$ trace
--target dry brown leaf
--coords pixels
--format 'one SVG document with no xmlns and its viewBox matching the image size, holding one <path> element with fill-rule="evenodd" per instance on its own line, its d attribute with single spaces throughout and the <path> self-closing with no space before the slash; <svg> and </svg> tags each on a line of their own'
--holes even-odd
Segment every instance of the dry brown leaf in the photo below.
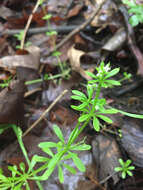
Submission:
<svg viewBox="0 0 143 190">
<path fill-rule="evenodd" d="M 16 12 L 11 10 L 11 9 L 8 8 L 2 5 L 0 7 L 0 17 L 6 20 L 8 16 L 9 17 L 15 16 Z"/>
<path fill-rule="evenodd" d="M 14 124 L 22 126 L 24 123 L 24 102 L 23 104 L 24 97 L 24 93 L 26 90 L 25 86 L 23 81 L 21 81 L 17 80 L 10 83 L 9 87 L 8 87 L 4 89 L 0 92 L 0 124 Z"/>
<path fill-rule="evenodd" d="M 122 128 L 122 133 L 121 144 L 122 146 L 128 154 L 128 155 L 136 166 L 141 167 L 143 167 L 143 138 L 142 121 L 140 119 L 128 118 L 124 118 Z"/>
<path fill-rule="evenodd" d="M 103 180 L 108 176 L 113 174 L 114 172 L 114 168 L 119 166 L 119 164 L 118 159 L 122 157 L 121 154 L 120 150 L 115 140 L 111 137 L 106 136 L 102 135 L 98 135 L 92 142 L 92 150 L 95 161 L 98 166 L 99 170 L 98 172 L 99 176 L 99 180 Z M 112 176 L 112 178 L 115 185 L 120 179 L 120 174 L 117 173 Z"/>
<path fill-rule="evenodd" d="M 14 70 L 18 67 L 24 67 L 32 69 L 37 70 L 39 66 L 40 56 L 40 48 L 39 48 L 35 46 L 31 46 L 25 49 L 30 53 L 26 55 L 18 55 L 6 56 L 0 59 L 0 67 L 4 68 L 6 70 L 11 71 L 9 70 Z"/>
<path fill-rule="evenodd" d="M 73 70 L 77 72 L 84 78 L 87 80 L 90 80 L 91 79 L 86 73 L 84 69 L 83 70 L 80 63 L 80 59 L 84 54 L 85 56 L 85 52 L 84 52 L 80 50 L 75 49 L 73 45 L 69 50 L 68 53 L 68 58 L 69 58 L 72 69 Z"/>
<path fill-rule="evenodd" d="M 83 4 L 77 4 L 74 8 L 70 10 L 67 16 L 67 18 L 70 18 L 74 16 L 77 16 L 83 7 Z"/>
</svg>

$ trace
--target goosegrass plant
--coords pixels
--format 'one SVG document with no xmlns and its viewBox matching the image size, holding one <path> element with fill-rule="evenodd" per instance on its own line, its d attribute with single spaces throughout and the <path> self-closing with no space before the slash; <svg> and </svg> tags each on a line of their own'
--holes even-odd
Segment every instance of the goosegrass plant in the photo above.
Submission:
<svg viewBox="0 0 143 190">
<path fill-rule="evenodd" d="M 137 3 L 137 1 L 135 0 L 123 0 L 122 2 L 126 5 L 128 6 L 128 13 L 131 14 L 132 14 L 129 20 L 130 24 L 134 27 L 138 25 L 139 23 L 143 23 L 143 3 L 139 3 L 141 4 Z"/>
<path fill-rule="evenodd" d="M 68 140 L 66 141 L 63 134 L 61 130 L 57 125 L 53 125 L 53 130 L 58 138 L 58 142 L 42 142 L 37 146 L 48 156 L 34 155 L 30 161 L 22 140 L 22 133 L 19 127 L 12 125 L 13 130 L 16 134 L 19 144 L 24 156 L 28 166 L 29 166 L 28 171 L 25 170 L 25 166 L 22 162 L 19 167 L 15 166 L 11 166 L 7 168 L 11 171 L 11 176 L 7 178 L 4 174 L 2 170 L 0 170 L 0 189 L 3 190 L 11 189 L 12 190 L 22 189 L 23 186 L 25 186 L 26 190 L 30 189 L 28 182 L 28 180 L 35 180 L 40 190 L 44 189 L 39 182 L 42 181 L 47 180 L 56 168 L 58 169 L 58 173 L 59 181 L 63 184 L 64 178 L 63 168 L 66 168 L 71 174 L 76 174 L 76 169 L 73 167 L 65 163 L 65 160 L 71 159 L 74 163 L 77 169 L 82 172 L 85 172 L 85 167 L 78 155 L 77 151 L 81 151 L 90 150 L 91 146 L 85 143 L 85 138 L 78 142 L 78 138 L 82 131 L 87 127 L 89 122 L 92 121 L 95 132 L 99 133 L 103 125 L 102 125 L 101 121 L 108 124 L 112 124 L 112 120 L 107 116 L 110 114 L 122 113 L 123 114 L 132 117 L 143 119 L 143 115 L 133 114 L 122 111 L 108 106 L 105 98 L 101 98 L 101 92 L 102 88 L 110 88 L 114 86 L 119 86 L 120 82 L 111 78 L 119 72 L 119 68 L 111 69 L 110 63 L 105 65 L 102 61 L 99 66 L 100 67 L 96 67 L 97 74 L 86 72 L 92 79 L 87 83 L 86 88 L 86 93 L 76 90 L 72 91 L 73 95 L 71 97 L 74 101 L 78 101 L 81 103 L 78 105 L 72 105 L 71 107 L 75 110 L 80 112 L 80 117 L 79 115 L 78 121 L 75 127 L 69 136 Z M 125 176 L 126 171 L 125 169 L 116 169 L 117 173 L 121 171 L 124 173 L 122 177 Z M 37 167 L 37 163 L 41 163 L 41 167 Z M 129 165 L 127 164 L 127 166 L 130 171 Z M 123 163 L 121 167 L 123 168 Z"/>
</svg>

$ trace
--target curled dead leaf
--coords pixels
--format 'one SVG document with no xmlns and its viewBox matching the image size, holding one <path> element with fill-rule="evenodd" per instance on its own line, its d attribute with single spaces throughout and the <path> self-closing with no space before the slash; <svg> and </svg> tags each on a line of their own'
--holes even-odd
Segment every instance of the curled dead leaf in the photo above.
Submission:
<svg viewBox="0 0 143 190">
<path fill-rule="evenodd" d="M 81 57 L 86 54 L 86 53 L 80 50 L 75 49 L 75 47 L 73 46 L 69 49 L 68 54 L 68 58 L 69 58 L 72 69 L 73 70 L 77 72 L 84 78 L 87 80 L 91 80 L 91 78 L 86 74 L 85 70 L 81 67 L 81 62 L 80 64 L 81 60 Z"/>
<path fill-rule="evenodd" d="M 4 68 L 4 69 L 9 71 L 12 70 L 13 70 L 20 66 L 20 67 L 24 67 L 33 69 L 37 70 L 39 66 L 40 54 L 40 48 L 35 46 L 31 46 L 25 49 L 30 53 L 26 55 L 18 55 L 6 56 L 0 59 L 0 67 Z"/>
</svg>

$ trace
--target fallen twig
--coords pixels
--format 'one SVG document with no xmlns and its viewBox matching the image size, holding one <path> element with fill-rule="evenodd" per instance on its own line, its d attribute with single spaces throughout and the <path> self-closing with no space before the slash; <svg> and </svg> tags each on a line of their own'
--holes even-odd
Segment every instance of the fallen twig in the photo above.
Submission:
<svg viewBox="0 0 143 190">
<path fill-rule="evenodd" d="M 24 48 L 24 44 L 27 32 L 31 23 L 33 16 L 33 14 L 37 11 L 38 7 L 40 4 L 40 0 L 37 0 L 37 2 L 32 12 L 29 17 L 26 25 L 24 31 L 23 37 L 21 41 L 20 48 L 23 49 Z"/>
<path fill-rule="evenodd" d="M 55 100 L 55 101 L 51 103 L 51 104 L 43 113 L 39 118 L 39 119 L 36 120 L 24 133 L 22 137 L 26 136 L 39 122 L 43 119 L 46 115 L 53 107 L 68 91 L 69 90 L 64 90 Z"/>
<path fill-rule="evenodd" d="M 27 32 L 28 35 L 37 34 L 47 32 L 53 31 L 53 30 L 57 32 L 58 33 L 66 33 L 70 32 L 76 28 L 77 28 L 77 25 L 72 25 L 68 26 L 55 26 L 51 27 L 47 26 L 44 27 L 30 28 L 29 29 Z M 1 33 L 3 34 L 12 36 L 10 35 L 14 35 L 19 33 L 23 30 L 21 29 L 6 29 L 8 30 L 5 30 Z M 84 31 L 89 31 L 92 29 L 89 27 L 87 27 L 82 30 Z"/>
</svg>

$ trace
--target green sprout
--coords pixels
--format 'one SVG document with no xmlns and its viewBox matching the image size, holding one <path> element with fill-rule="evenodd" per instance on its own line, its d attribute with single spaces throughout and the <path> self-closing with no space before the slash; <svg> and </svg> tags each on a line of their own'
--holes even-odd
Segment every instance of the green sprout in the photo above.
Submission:
<svg viewBox="0 0 143 190">
<path fill-rule="evenodd" d="M 23 38 L 24 32 L 24 30 L 21 31 L 17 34 L 14 35 L 14 37 L 16 37 L 18 41 L 20 41 L 21 42 Z M 29 42 L 26 42 L 25 45 L 25 47 L 27 47 L 31 45 L 33 43 Z M 20 49 L 20 45 L 18 45 L 17 44 L 16 49 Z"/>
<path fill-rule="evenodd" d="M 47 14 L 43 17 L 41 18 L 44 20 L 49 20 L 53 17 L 52 16 L 51 14 Z"/>
<path fill-rule="evenodd" d="M 8 79 L 4 79 L 2 83 L 0 83 L 0 87 L 3 88 L 8 87 L 12 79 L 11 75 Z"/>
<path fill-rule="evenodd" d="M 119 162 L 121 166 L 122 167 L 116 167 L 114 170 L 117 172 L 121 172 L 122 174 L 121 175 L 122 179 L 125 179 L 127 174 L 130 176 L 133 176 L 133 173 L 131 171 L 135 169 L 135 167 L 131 165 L 130 165 L 132 161 L 130 160 L 125 161 L 125 163 L 120 157 Z"/>
<path fill-rule="evenodd" d="M 67 68 L 67 64 L 65 62 L 61 62 L 60 56 L 61 54 L 62 53 L 58 51 L 54 51 L 52 54 L 52 56 L 56 57 L 58 62 L 59 68 L 60 68 L 61 78 L 65 79 L 69 79 L 70 77 L 70 73 L 69 75 L 70 72 L 70 70 L 71 69 Z"/>
<path fill-rule="evenodd" d="M 118 134 L 121 139 L 123 137 L 121 129 L 118 129 Z"/>
<path fill-rule="evenodd" d="M 123 72 L 123 78 L 119 81 L 122 82 L 126 80 L 130 80 L 132 76 L 132 74 L 131 73 Z"/>
</svg>

